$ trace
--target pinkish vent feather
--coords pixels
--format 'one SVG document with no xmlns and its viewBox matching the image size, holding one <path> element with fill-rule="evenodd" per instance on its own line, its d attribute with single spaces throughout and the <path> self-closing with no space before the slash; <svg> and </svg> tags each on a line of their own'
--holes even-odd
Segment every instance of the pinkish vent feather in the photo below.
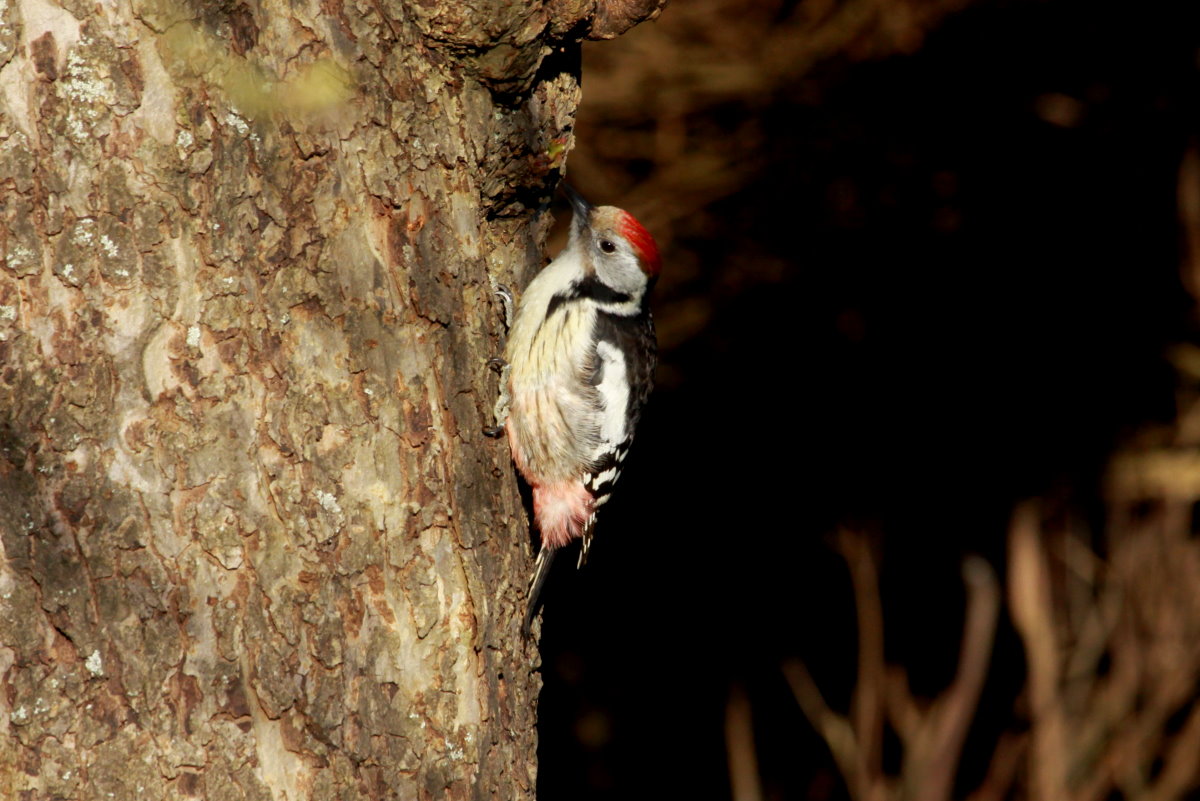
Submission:
<svg viewBox="0 0 1200 801">
<path fill-rule="evenodd" d="M 544 545 L 553 548 L 565 546 L 572 539 L 581 537 L 587 522 L 594 512 L 593 497 L 580 480 L 576 479 L 548 485 L 534 485 L 533 490 L 534 510 Z"/>
</svg>

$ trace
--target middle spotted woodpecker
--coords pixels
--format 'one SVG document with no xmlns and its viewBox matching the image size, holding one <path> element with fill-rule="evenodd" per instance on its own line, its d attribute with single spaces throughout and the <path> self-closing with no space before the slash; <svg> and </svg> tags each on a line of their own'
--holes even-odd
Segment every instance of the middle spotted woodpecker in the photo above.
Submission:
<svg viewBox="0 0 1200 801">
<path fill-rule="evenodd" d="M 497 405 L 497 419 L 507 433 L 513 461 L 532 489 L 535 522 L 542 540 L 530 585 L 524 629 L 527 633 L 536 611 L 538 598 L 557 550 L 574 539 L 581 539 L 580 565 L 590 546 L 598 508 L 608 500 L 632 441 L 641 410 L 652 389 L 657 346 L 647 298 L 660 272 L 661 261 L 653 238 L 631 214 L 614 207 L 593 207 L 569 187 L 565 188 L 574 212 L 567 247 L 529 283 L 520 299 L 507 343 L 501 401 Z"/>
</svg>

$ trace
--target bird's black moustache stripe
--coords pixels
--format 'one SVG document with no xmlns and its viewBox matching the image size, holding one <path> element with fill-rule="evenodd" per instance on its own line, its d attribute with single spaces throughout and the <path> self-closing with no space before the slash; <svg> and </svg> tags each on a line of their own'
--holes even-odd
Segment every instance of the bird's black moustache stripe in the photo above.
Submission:
<svg viewBox="0 0 1200 801">
<path fill-rule="evenodd" d="M 546 318 L 550 317 L 557 309 L 567 303 L 579 300 L 586 299 L 602 304 L 619 304 L 628 303 L 631 299 L 630 295 L 617 291 L 602 283 L 593 275 L 572 283 L 566 292 L 552 296 L 546 312 Z"/>
</svg>

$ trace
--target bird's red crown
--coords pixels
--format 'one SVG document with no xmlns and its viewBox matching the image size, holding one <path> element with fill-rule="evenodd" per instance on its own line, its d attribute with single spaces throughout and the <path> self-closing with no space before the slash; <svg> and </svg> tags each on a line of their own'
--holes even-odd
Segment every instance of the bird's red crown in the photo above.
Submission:
<svg viewBox="0 0 1200 801">
<path fill-rule="evenodd" d="M 656 277 L 661 269 L 661 260 L 657 246 L 651 234 L 628 212 L 622 211 L 618 217 L 618 229 L 620 233 L 631 245 L 641 261 L 645 272 L 652 277 Z"/>
</svg>

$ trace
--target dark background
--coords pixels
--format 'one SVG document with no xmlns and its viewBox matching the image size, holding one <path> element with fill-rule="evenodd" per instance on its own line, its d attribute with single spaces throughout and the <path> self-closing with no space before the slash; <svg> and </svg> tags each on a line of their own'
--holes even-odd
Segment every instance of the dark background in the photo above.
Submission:
<svg viewBox="0 0 1200 801">
<path fill-rule="evenodd" d="M 731 692 L 744 687 L 753 710 L 758 765 L 768 799 L 844 798 L 846 791 L 825 746 L 803 717 L 779 670 L 784 659 L 802 657 L 836 710 L 848 705 L 856 657 L 855 608 L 845 565 L 829 543 L 841 525 L 867 532 L 879 546 L 888 662 L 904 666 L 917 696 L 935 696 L 954 675 L 963 613 L 962 558 L 981 553 L 1004 578 L 1005 535 L 1015 502 L 1034 496 L 1100 532 L 1107 524 L 1102 481 L 1113 452 L 1149 428 L 1173 425 L 1180 379 L 1167 356 L 1174 345 L 1195 339 L 1193 301 L 1180 274 L 1185 257 L 1177 199 L 1181 159 L 1197 133 L 1200 3 L 931 2 L 916 22 L 902 3 L 873 3 L 879 19 L 815 48 L 841 4 L 679 2 L 619 40 L 585 45 L 582 103 L 569 179 L 594 202 L 625 206 L 658 236 L 665 264 L 654 305 L 662 346 L 659 383 L 614 500 L 603 509 L 589 565 L 576 573 L 573 553 L 560 561 L 545 593 L 539 796 L 546 799 L 729 798 L 724 715 Z M 1003 614 L 988 683 L 958 774 L 959 796 L 981 783 L 999 732 L 1020 727 L 1024 662 L 1020 640 Z M 894 770 L 899 746 L 889 740 L 886 755 Z"/>
</svg>

